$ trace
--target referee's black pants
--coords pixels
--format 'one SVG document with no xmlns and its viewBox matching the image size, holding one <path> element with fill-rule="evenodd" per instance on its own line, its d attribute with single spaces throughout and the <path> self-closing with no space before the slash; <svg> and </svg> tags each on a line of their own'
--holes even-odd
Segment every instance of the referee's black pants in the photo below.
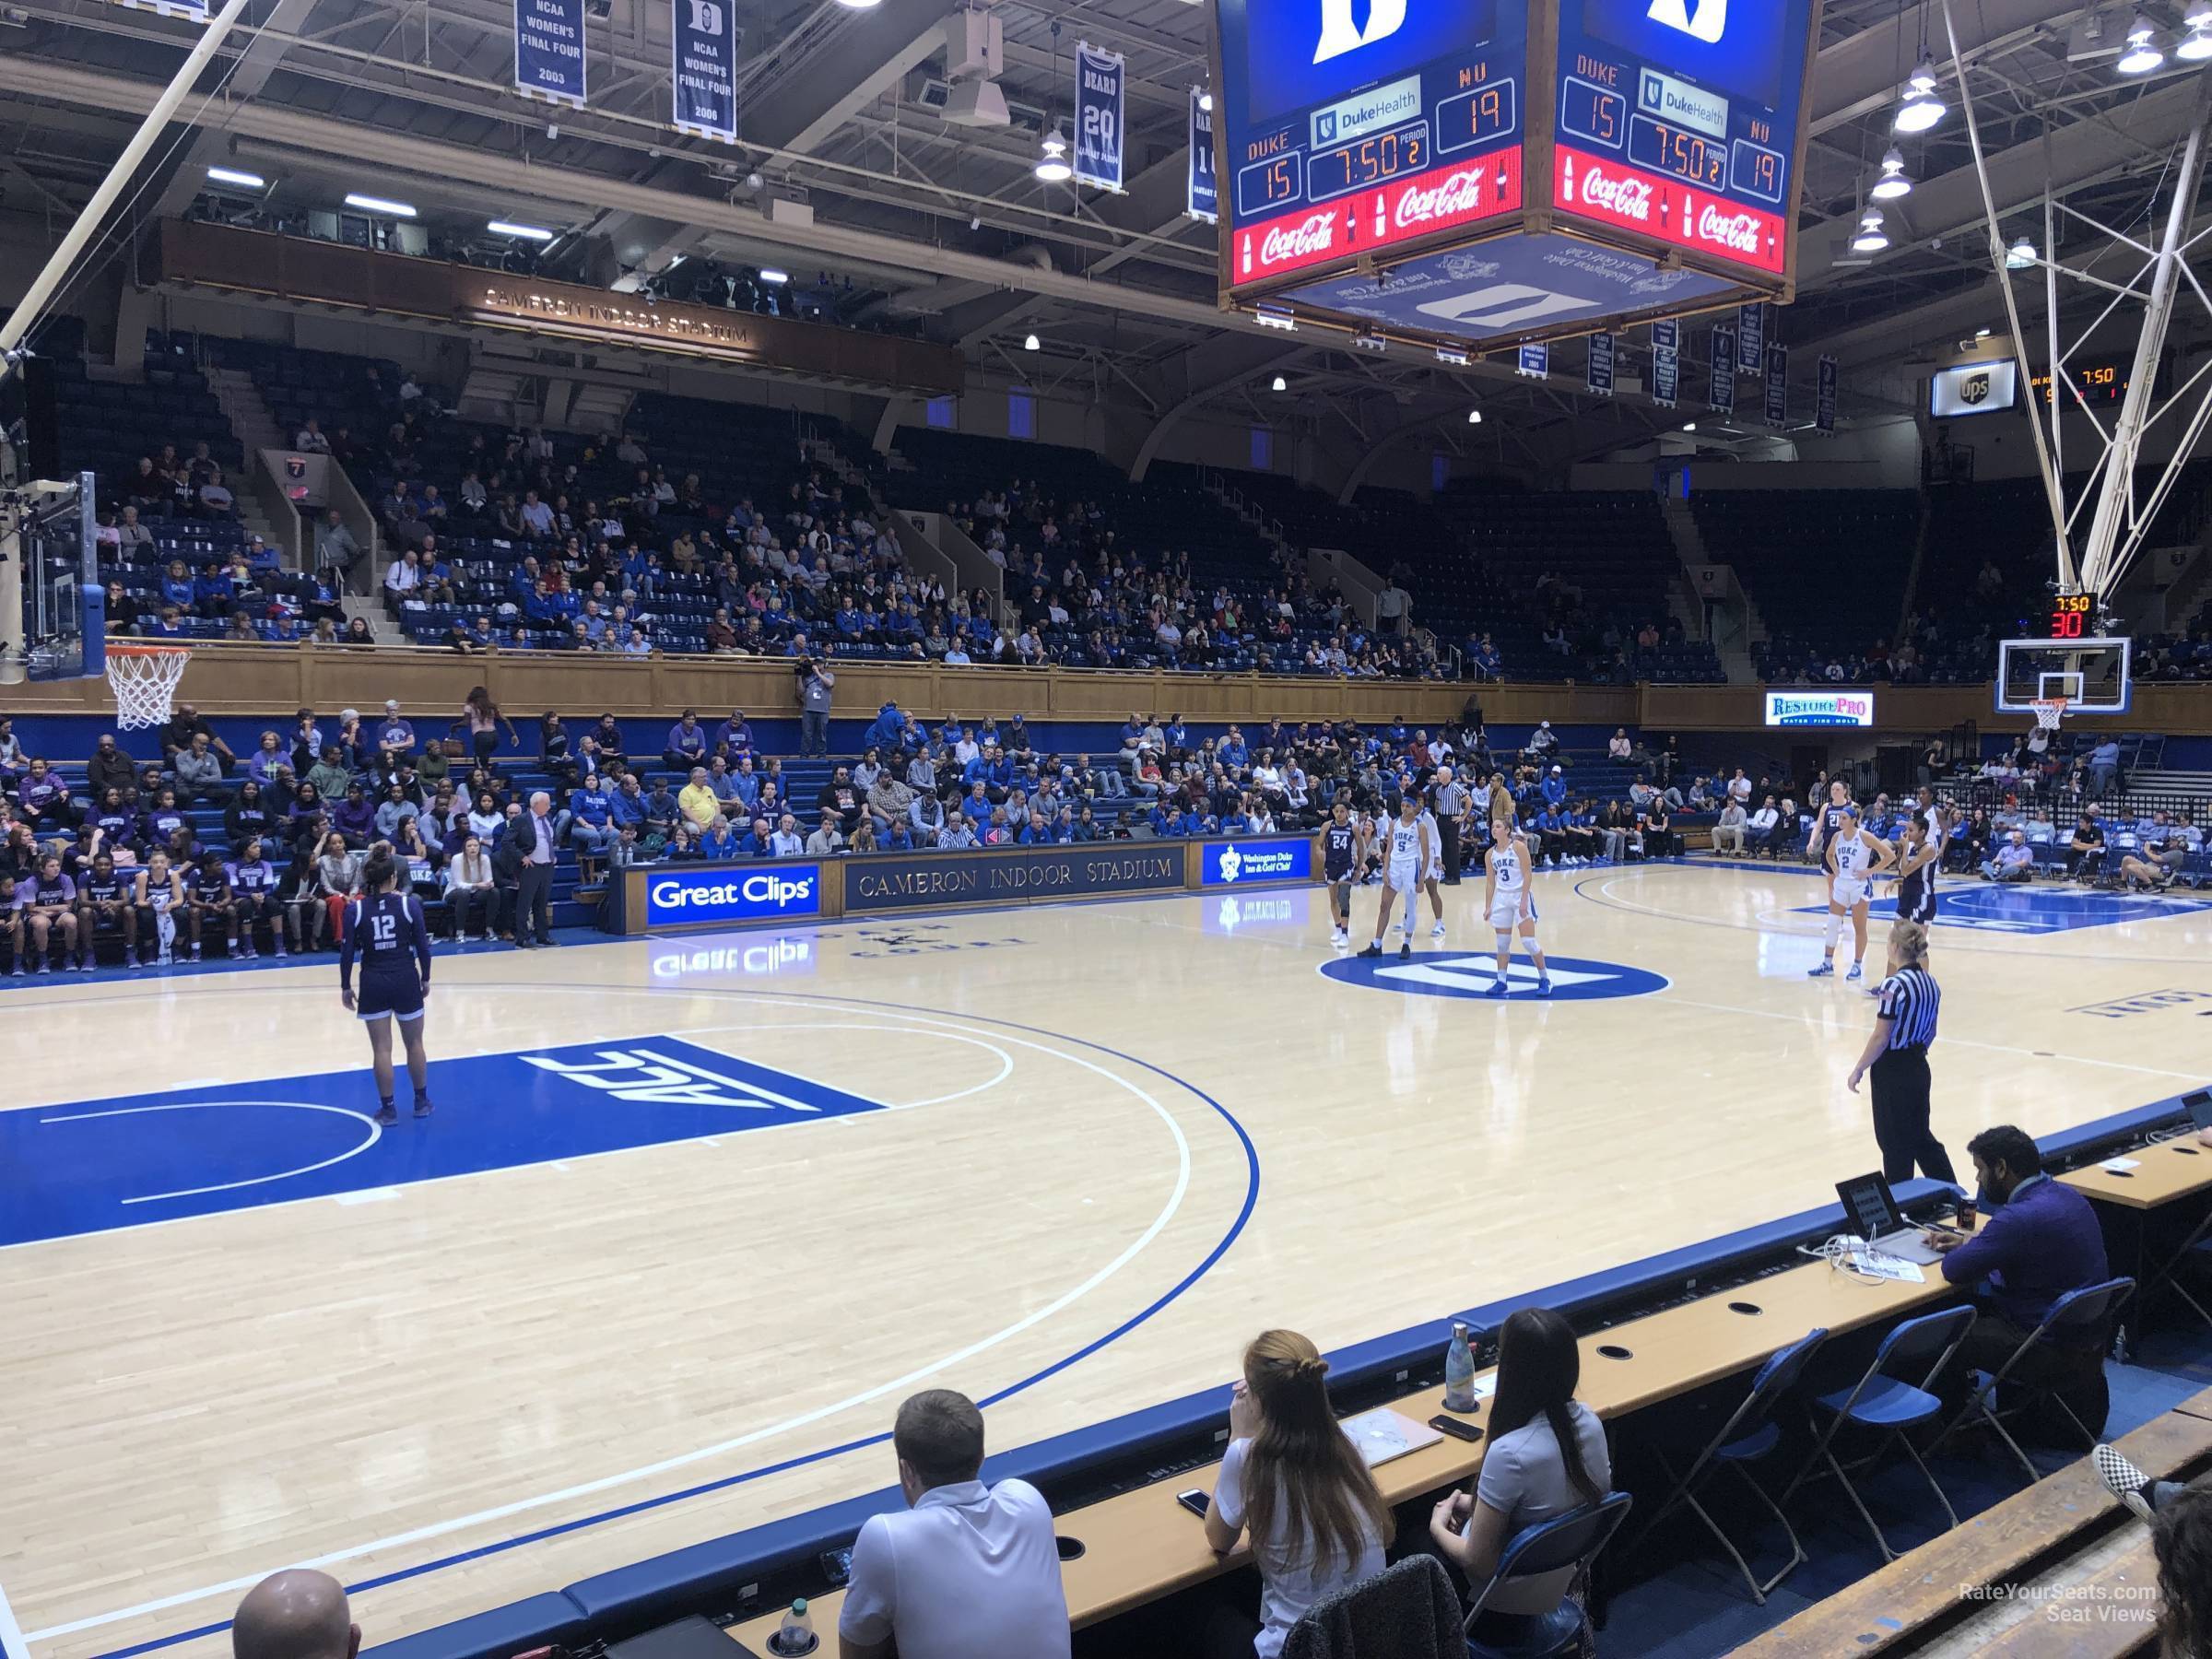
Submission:
<svg viewBox="0 0 2212 1659">
<path fill-rule="evenodd" d="M 1893 1182 L 1912 1179 L 1916 1163 L 1923 1173 L 1935 1180 L 1955 1182 L 1955 1171 L 1946 1150 L 1934 1135 L 1931 1129 L 1930 1075 L 1924 1046 L 1893 1047 L 1881 1054 L 1870 1069 L 1874 1132 L 1882 1156 L 1884 1179 Z"/>
<path fill-rule="evenodd" d="M 1459 885 L 1462 878 L 1460 831 L 1456 818 L 1440 813 L 1437 818 L 1443 870 L 1442 882 L 1447 885 Z"/>
</svg>

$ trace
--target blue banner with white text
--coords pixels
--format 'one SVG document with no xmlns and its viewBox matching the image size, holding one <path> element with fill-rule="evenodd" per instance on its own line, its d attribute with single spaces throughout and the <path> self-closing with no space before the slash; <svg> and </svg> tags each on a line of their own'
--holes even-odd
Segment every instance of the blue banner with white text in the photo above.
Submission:
<svg viewBox="0 0 2212 1659">
<path fill-rule="evenodd" d="M 1836 426 L 1839 380 L 1838 361 L 1833 356 L 1823 354 L 1818 363 L 1816 410 L 1816 426 L 1822 433 L 1832 433 Z"/>
<path fill-rule="evenodd" d="M 977 905 L 1183 888 L 1185 846 L 1180 841 L 1124 842 L 851 858 L 843 864 L 845 914 L 941 905 Z"/>
<path fill-rule="evenodd" d="M 1586 378 L 1587 390 L 1595 395 L 1612 396 L 1615 389 L 1616 352 L 1616 335 L 1607 332 L 1601 332 L 1589 336 Z"/>
<path fill-rule="evenodd" d="M 1767 425 L 1779 429 L 1786 424 L 1788 412 L 1787 378 L 1787 347 L 1776 341 L 1766 347 L 1764 416 Z"/>
<path fill-rule="evenodd" d="M 1518 374 L 1539 380 L 1548 378 L 1548 344 L 1538 343 L 1519 347 L 1515 371 Z"/>
<path fill-rule="evenodd" d="M 736 22 L 734 0 L 672 0 L 673 124 L 678 132 L 724 142 L 735 142 L 737 129 L 737 54 L 742 32 Z"/>
<path fill-rule="evenodd" d="M 1210 223 L 1218 222 L 1218 200 L 1215 167 L 1213 112 L 1205 105 L 1211 98 L 1194 87 L 1189 95 L 1188 146 L 1188 167 L 1186 211 L 1190 217 Z"/>
<path fill-rule="evenodd" d="M 1079 41 L 1077 53 L 1077 128 L 1073 161 L 1076 182 L 1119 193 L 1124 186 L 1124 56 Z"/>
<path fill-rule="evenodd" d="M 585 0 L 515 0 L 515 87 L 524 95 L 582 109 L 586 98 L 585 27 Z"/>
<path fill-rule="evenodd" d="M 1734 411 L 1737 345 L 1735 331 L 1724 326 L 1716 326 L 1711 332 L 1711 362 L 1708 403 L 1712 411 L 1725 415 Z"/>
<path fill-rule="evenodd" d="M 1669 319 L 1652 324 L 1653 369 L 1651 390 L 1653 404 L 1669 409 L 1677 406 L 1679 384 L 1679 346 L 1680 325 L 1678 320 Z"/>
<path fill-rule="evenodd" d="M 1762 302 L 1750 302 L 1738 307 L 1736 371 L 1743 375 L 1758 375 L 1764 371 L 1764 307 Z"/>
</svg>

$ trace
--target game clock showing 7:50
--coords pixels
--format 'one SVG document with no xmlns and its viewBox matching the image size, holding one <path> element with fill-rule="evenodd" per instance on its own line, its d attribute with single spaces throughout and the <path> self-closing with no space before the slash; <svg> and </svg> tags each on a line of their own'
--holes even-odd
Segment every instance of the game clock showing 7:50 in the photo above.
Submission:
<svg viewBox="0 0 2212 1659">
<path fill-rule="evenodd" d="M 2097 595 L 2088 593 L 2059 595 L 2053 599 L 2049 618 L 2049 637 L 2053 640 L 2076 640 L 2094 636 L 2098 608 Z"/>
</svg>

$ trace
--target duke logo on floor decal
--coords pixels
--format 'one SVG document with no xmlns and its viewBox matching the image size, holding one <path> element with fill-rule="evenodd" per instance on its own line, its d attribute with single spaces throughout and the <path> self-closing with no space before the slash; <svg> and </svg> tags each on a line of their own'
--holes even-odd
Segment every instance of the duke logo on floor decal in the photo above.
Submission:
<svg viewBox="0 0 2212 1659">
<path fill-rule="evenodd" d="M 1389 946 L 1381 959 L 1347 956 L 1321 964 L 1321 974 L 1339 982 L 1410 994 L 1487 999 L 1497 978 L 1492 952 L 1420 952 L 1404 960 Z M 1554 989 L 1548 1000 L 1535 997 L 1536 971 L 1525 954 L 1517 951 L 1510 962 L 1509 982 L 1512 1000 L 1568 1002 L 1642 996 L 1669 988 L 1670 982 L 1662 975 L 1629 965 L 1547 955 L 1547 967 Z"/>
</svg>

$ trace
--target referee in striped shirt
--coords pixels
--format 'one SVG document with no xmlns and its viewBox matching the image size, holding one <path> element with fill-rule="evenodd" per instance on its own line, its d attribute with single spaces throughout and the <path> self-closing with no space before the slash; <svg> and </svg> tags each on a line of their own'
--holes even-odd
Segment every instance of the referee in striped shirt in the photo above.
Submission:
<svg viewBox="0 0 2212 1659">
<path fill-rule="evenodd" d="M 1949 1182 L 1956 1179 L 1953 1164 L 1931 1130 L 1930 1074 L 1926 1053 L 1936 1033 L 1941 991 L 1926 969 L 1927 933 L 1924 924 L 1901 921 L 1893 924 L 1888 944 L 1897 969 L 1877 987 L 1877 1015 L 1874 1030 L 1846 1084 L 1855 1093 L 1862 1078 L 1871 1074 L 1873 1121 L 1886 1180 L 1895 1182 L 1912 1179 L 1916 1163 L 1927 1177 Z"/>
</svg>

